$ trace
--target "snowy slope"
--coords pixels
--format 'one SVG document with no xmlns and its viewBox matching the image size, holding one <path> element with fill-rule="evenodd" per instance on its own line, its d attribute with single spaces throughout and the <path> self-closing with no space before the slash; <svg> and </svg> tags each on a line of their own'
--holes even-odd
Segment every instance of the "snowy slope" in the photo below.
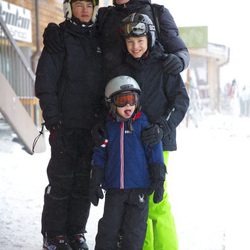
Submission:
<svg viewBox="0 0 250 250">
<path fill-rule="evenodd" d="M 250 250 L 249 234 L 250 216 L 249 192 L 250 188 L 249 173 L 250 162 L 248 157 L 250 145 L 250 119 L 217 115 L 212 115 L 203 120 L 198 129 L 192 126 L 185 128 L 183 123 L 178 130 L 178 152 L 171 152 L 168 170 L 168 189 L 180 241 L 180 250 Z M 33 250 L 41 249 L 42 239 L 40 232 L 40 220 L 43 203 L 43 194 L 44 188 L 47 184 L 46 169 L 50 154 L 49 145 L 46 152 L 41 154 L 30 155 L 23 150 L 21 145 L 17 142 L 16 136 L 0 116 L 0 217 L 0 249 L 7 250 L 14 250 L 18 249 Z M 96 233 L 97 223 L 102 214 L 103 201 L 100 206 L 92 208 L 86 235 L 90 250 L 94 250 L 94 238 Z"/>
</svg>

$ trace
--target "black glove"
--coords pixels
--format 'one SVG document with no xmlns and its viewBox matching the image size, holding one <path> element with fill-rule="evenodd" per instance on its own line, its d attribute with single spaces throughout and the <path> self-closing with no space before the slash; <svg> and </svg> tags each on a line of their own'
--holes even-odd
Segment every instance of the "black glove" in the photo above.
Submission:
<svg viewBox="0 0 250 250">
<path fill-rule="evenodd" d="M 169 73 L 167 74 L 172 74 L 176 75 L 180 73 L 184 68 L 184 64 L 181 58 L 177 56 L 174 54 L 167 54 L 163 63 L 164 72 Z"/>
<path fill-rule="evenodd" d="M 47 126 L 47 128 L 50 132 L 49 138 L 49 142 L 51 146 L 53 151 L 56 152 L 60 153 L 60 154 L 64 153 L 65 149 L 64 137 L 63 132 L 63 128 L 62 123 L 63 122 L 59 121 L 58 122 L 49 126 Z"/>
<path fill-rule="evenodd" d="M 142 141 L 144 144 L 152 146 L 158 143 L 162 140 L 163 135 L 163 131 L 158 124 L 152 124 L 146 128 L 142 131 L 141 137 Z"/>
<path fill-rule="evenodd" d="M 104 197 L 101 185 L 103 183 L 104 177 L 104 168 L 94 166 L 91 171 L 90 181 L 89 196 L 90 201 L 93 205 L 97 206 L 99 202 L 99 199 L 103 199 Z"/>
<path fill-rule="evenodd" d="M 99 122 L 101 123 L 97 123 L 92 129 L 91 132 L 92 136 L 95 146 L 97 146 L 97 147 L 103 144 L 107 138 L 107 136 L 104 122 Z"/>
<path fill-rule="evenodd" d="M 171 130 L 171 129 L 167 120 L 164 116 L 162 117 L 156 121 L 156 124 L 158 124 L 160 128 L 161 128 L 163 132 L 163 136 L 165 136 L 169 134 Z"/>
<path fill-rule="evenodd" d="M 46 122 L 45 125 L 47 129 L 51 132 L 55 131 L 62 128 L 62 121 L 60 120 L 57 121 L 53 123 L 50 123 Z"/>
<path fill-rule="evenodd" d="M 153 199 L 154 203 L 158 203 L 162 201 L 164 192 L 164 184 L 166 172 L 166 168 L 165 165 L 155 164 L 151 164 L 149 167 L 149 171 L 151 180 L 151 184 L 148 193 L 149 195 L 153 193 L 154 191 L 154 194 Z"/>
<path fill-rule="evenodd" d="M 45 29 L 43 35 L 43 39 L 44 47 L 46 51 L 52 54 L 55 53 L 59 53 L 64 51 L 64 42 L 61 30 L 59 26 L 57 24 L 53 23 L 49 23 Z"/>
</svg>

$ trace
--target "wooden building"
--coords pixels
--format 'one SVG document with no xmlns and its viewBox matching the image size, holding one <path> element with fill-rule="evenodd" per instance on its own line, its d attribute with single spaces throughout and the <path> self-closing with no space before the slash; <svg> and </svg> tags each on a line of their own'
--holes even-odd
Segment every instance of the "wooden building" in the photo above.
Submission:
<svg viewBox="0 0 250 250">
<path fill-rule="evenodd" d="M 11 22 L 15 25 L 15 21 L 21 22 L 20 16 L 25 16 L 27 20 L 24 20 L 24 24 L 30 24 L 29 30 L 24 34 L 30 38 L 28 39 L 16 38 L 13 36 L 33 70 L 35 70 L 40 53 L 43 46 L 43 39 L 42 35 L 46 26 L 50 22 L 59 23 L 64 20 L 63 11 L 63 0 L 0 0 L 0 15 L 5 17 L 6 23 Z M 203 103 L 207 107 L 213 109 L 218 109 L 219 105 L 220 68 L 229 61 L 229 49 L 222 45 L 210 44 L 207 43 L 207 30 L 204 32 L 204 27 L 195 27 L 195 29 L 191 28 L 185 29 L 186 31 L 187 43 L 184 36 L 183 37 L 189 49 L 191 57 L 190 66 L 190 70 L 195 72 L 197 82 Z M 190 40 L 194 43 L 195 39 L 203 43 L 202 46 L 189 46 L 188 40 Z M 100 6 L 112 5 L 112 0 L 100 0 Z M 14 26 L 14 30 L 18 28 Z M 26 12 L 28 12 L 26 17 Z"/>
</svg>

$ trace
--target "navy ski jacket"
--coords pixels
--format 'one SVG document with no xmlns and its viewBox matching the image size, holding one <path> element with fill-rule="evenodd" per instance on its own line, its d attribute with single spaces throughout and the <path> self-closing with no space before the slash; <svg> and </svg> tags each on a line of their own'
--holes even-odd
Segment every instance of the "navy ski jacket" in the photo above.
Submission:
<svg viewBox="0 0 250 250">
<path fill-rule="evenodd" d="M 149 125 L 147 118 L 143 113 L 138 112 L 132 120 L 133 131 L 128 130 L 128 122 L 118 122 L 110 117 L 107 120 L 106 125 L 106 129 L 108 136 L 108 142 L 105 147 L 101 146 L 95 148 L 94 151 L 92 164 L 97 167 L 104 168 L 105 170 L 105 179 L 103 185 L 104 190 L 113 188 L 120 189 L 149 188 L 150 184 L 149 167 L 150 164 L 156 164 L 164 167 L 162 143 L 157 144 L 153 147 L 145 146 L 141 140 L 141 131 Z"/>
</svg>

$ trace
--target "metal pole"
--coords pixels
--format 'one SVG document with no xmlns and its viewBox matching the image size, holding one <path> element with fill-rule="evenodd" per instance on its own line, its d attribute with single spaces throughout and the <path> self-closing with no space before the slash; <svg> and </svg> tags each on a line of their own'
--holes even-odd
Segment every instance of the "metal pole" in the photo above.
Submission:
<svg viewBox="0 0 250 250">
<path fill-rule="evenodd" d="M 39 0 L 35 0 L 35 16 L 36 38 L 36 50 L 32 56 L 32 61 L 33 71 L 35 72 L 41 52 L 40 45 L 40 28 L 39 11 Z"/>
<path fill-rule="evenodd" d="M 39 0 L 35 0 L 35 9 L 36 25 L 36 48 L 37 50 L 35 51 L 40 52 L 40 26 L 39 11 Z"/>
</svg>

